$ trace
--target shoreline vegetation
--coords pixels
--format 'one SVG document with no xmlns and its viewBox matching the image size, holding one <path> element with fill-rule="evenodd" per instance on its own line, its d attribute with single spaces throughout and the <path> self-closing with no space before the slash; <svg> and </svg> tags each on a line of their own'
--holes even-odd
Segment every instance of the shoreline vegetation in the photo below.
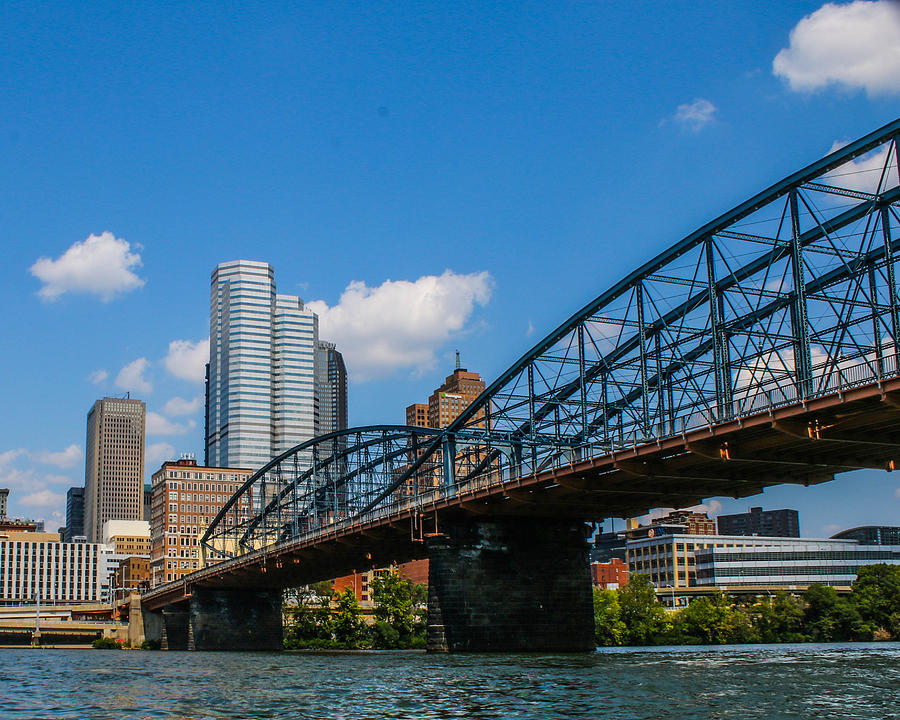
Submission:
<svg viewBox="0 0 900 720">
<path fill-rule="evenodd" d="M 876 641 L 900 640 L 900 566 L 880 564 L 861 567 L 849 595 L 839 595 L 833 587 L 815 584 L 796 595 L 781 591 L 750 599 L 740 599 L 720 593 L 695 599 L 682 609 L 670 613 L 656 598 L 655 590 L 646 574 L 631 575 L 626 586 L 618 590 L 593 590 L 595 640 L 598 646 L 696 645 Z"/>
<path fill-rule="evenodd" d="M 374 577 L 369 589 L 374 603 L 374 625 L 365 624 L 360 606 L 352 589 L 348 588 L 335 595 L 329 581 L 289 591 L 283 608 L 284 626 L 284 650 L 346 651 L 351 650 L 401 650 L 424 649 L 426 645 L 426 619 L 427 588 L 394 572 Z"/>
</svg>

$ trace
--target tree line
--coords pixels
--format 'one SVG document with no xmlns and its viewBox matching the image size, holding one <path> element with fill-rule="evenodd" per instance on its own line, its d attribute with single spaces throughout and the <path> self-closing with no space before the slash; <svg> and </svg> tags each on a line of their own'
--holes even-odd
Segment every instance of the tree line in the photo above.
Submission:
<svg viewBox="0 0 900 720">
<path fill-rule="evenodd" d="M 695 598 L 687 607 L 669 613 L 658 600 L 648 575 L 632 574 L 626 586 L 618 590 L 594 590 L 595 641 L 601 646 L 862 641 L 900 639 L 900 565 L 875 564 L 861 567 L 849 595 L 839 595 L 833 587 L 814 584 L 798 596 L 781 591 L 743 601 L 720 592 Z"/>
<path fill-rule="evenodd" d="M 426 643 L 426 614 L 427 588 L 396 573 L 391 572 L 374 578 L 369 588 L 374 605 L 374 625 L 366 624 L 355 594 L 349 587 L 339 593 L 334 592 L 330 581 L 324 582 L 290 591 L 283 607 L 285 649 L 375 649 L 424 648 Z"/>
</svg>

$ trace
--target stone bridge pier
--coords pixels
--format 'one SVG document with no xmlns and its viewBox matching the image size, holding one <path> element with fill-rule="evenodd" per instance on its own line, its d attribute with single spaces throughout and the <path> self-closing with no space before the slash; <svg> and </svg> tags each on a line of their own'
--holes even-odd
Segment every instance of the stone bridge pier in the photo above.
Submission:
<svg viewBox="0 0 900 720">
<path fill-rule="evenodd" d="M 159 612 L 144 612 L 144 629 L 146 639 L 158 642 L 164 650 L 260 651 L 282 650 L 282 594 L 280 590 L 251 588 L 229 589 L 196 587 L 187 600 L 169 605 Z"/>
<path fill-rule="evenodd" d="M 442 533 L 427 539 L 429 563 L 428 650 L 440 652 L 585 652 L 593 649 L 593 610 L 586 526 L 580 522 L 560 522 L 521 517 L 501 520 L 459 520 L 444 525 Z"/>
</svg>

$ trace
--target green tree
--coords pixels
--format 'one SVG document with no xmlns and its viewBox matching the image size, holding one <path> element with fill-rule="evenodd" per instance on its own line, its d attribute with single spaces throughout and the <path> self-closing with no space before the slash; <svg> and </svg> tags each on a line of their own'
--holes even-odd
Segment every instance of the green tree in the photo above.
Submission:
<svg viewBox="0 0 900 720">
<path fill-rule="evenodd" d="M 802 642 L 806 639 L 803 634 L 804 610 L 801 602 L 798 598 L 783 591 L 777 591 L 774 597 L 770 596 L 758 599 L 749 609 L 749 615 L 759 637 L 759 641 L 765 643 Z"/>
<path fill-rule="evenodd" d="M 857 609 L 846 599 L 839 596 L 833 587 L 813 583 L 802 595 L 806 605 L 804 612 L 804 630 L 809 639 L 816 642 L 867 640 L 872 638 L 872 627 L 865 623 Z"/>
<path fill-rule="evenodd" d="M 285 647 L 289 649 L 308 646 L 311 641 L 330 641 L 332 637 L 330 604 L 331 598 L 331 585 L 329 581 L 327 589 L 323 587 L 305 586 L 286 591 L 283 609 L 285 636 Z"/>
<path fill-rule="evenodd" d="M 894 638 L 900 637 L 900 566 L 881 563 L 861 567 L 852 586 L 851 601 L 863 620 L 874 628 L 886 631 Z"/>
<path fill-rule="evenodd" d="M 414 584 L 411 580 L 393 571 L 374 578 L 371 585 L 372 597 L 375 604 L 374 614 L 376 621 L 373 630 L 376 647 L 395 647 L 408 646 L 420 635 L 423 639 L 425 630 L 424 613 L 426 598 L 424 586 Z"/>
<path fill-rule="evenodd" d="M 660 644 L 671 629 L 671 624 L 663 607 L 656 599 L 654 588 L 648 576 L 640 573 L 630 576 L 627 585 L 619 591 L 618 599 L 621 619 L 625 626 L 624 643 L 634 645 Z"/>
<path fill-rule="evenodd" d="M 614 646 L 621 645 L 626 634 L 626 627 L 621 618 L 621 611 L 617 592 L 613 590 L 593 588 L 593 597 L 595 641 L 600 646 Z"/>
<path fill-rule="evenodd" d="M 676 631 L 690 641 L 706 644 L 743 643 L 755 641 L 758 637 L 751 624 L 750 618 L 743 612 L 732 604 L 720 590 L 710 596 L 696 598 L 685 608 L 678 613 L 675 621 Z"/>
<path fill-rule="evenodd" d="M 331 632 L 336 642 L 346 647 L 356 647 L 364 635 L 365 631 L 365 625 L 360 607 L 353 589 L 349 587 L 335 596 L 336 608 L 331 620 Z"/>
</svg>

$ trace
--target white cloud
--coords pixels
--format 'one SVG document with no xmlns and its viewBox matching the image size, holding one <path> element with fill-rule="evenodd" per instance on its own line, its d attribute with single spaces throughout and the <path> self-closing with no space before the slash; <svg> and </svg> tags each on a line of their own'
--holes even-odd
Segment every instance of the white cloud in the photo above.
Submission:
<svg viewBox="0 0 900 720">
<path fill-rule="evenodd" d="M 175 459 L 175 447 L 167 442 L 150 443 L 146 448 L 145 461 L 147 465 L 154 468 L 162 464 L 162 462 Z"/>
<path fill-rule="evenodd" d="M 355 380 L 363 381 L 386 376 L 399 369 L 412 369 L 422 372 L 434 366 L 437 352 L 453 333 L 463 330 L 477 305 L 484 306 L 491 297 L 493 281 L 488 271 L 459 275 L 447 269 L 441 276 L 424 276 L 414 281 L 387 281 L 372 289 L 362 282 L 352 282 L 345 289 L 337 305 L 330 307 L 323 301 L 309 302 L 308 307 L 319 315 L 320 337 L 336 343 L 342 353 Z"/>
<path fill-rule="evenodd" d="M 205 366 L 209 359 L 209 339 L 196 342 L 185 340 L 174 340 L 169 343 L 168 353 L 163 362 L 169 373 L 178 378 L 202 383 L 205 379 Z"/>
<path fill-rule="evenodd" d="M 721 513 L 723 508 L 720 501 L 713 499 L 687 509 L 697 512 L 706 513 L 711 517 L 715 517 Z"/>
<path fill-rule="evenodd" d="M 9 464 L 17 458 L 21 456 L 27 455 L 27 451 L 21 447 L 17 449 L 11 449 L 0 453 L 0 468 L 2 468 Z"/>
<path fill-rule="evenodd" d="M 64 517 L 65 491 L 74 484 L 69 477 L 50 473 L 39 473 L 32 467 L 16 467 L 13 463 L 19 458 L 35 458 L 42 453 L 30 453 L 22 448 L 0 453 L 0 487 L 10 488 L 8 513 L 12 518 L 25 516 L 48 520 Z"/>
<path fill-rule="evenodd" d="M 900 5 L 890 0 L 875 2 L 860 0 L 847 4 L 829 3 L 802 19 L 791 31 L 789 47 L 781 50 L 773 60 L 773 73 L 786 81 L 791 89 L 798 91 L 813 91 L 833 84 L 850 88 L 863 88 L 870 95 L 876 95 L 900 92 Z"/>
<path fill-rule="evenodd" d="M 888 146 L 884 147 L 848 162 L 825 175 L 828 182 L 843 188 L 865 192 L 875 193 L 879 190 L 878 186 L 884 174 L 884 183 L 881 188 L 881 192 L 898 184 L 896 168 L 894 167 L 893 156 L 888 155 Z M 828 153 L 836 151 L 848 143 L 842 142 L 834 142 Z M 883 173 L 886 163 L 890 164 L 888 173 Z"/>
<path fill-rule="evenodd" d="M 33 456 L 36 461 L 41 463 L 54 465 L 61 468 L 68 468 L 73 467 L 81 461 L 82 457 L 82 452 L 79 446 L 74 444 L 69 446 L 64 450 L 59 452 L 42 451 L 37 453 Z"/>
<path fill-rule="evenodd" d="M 116 386 L 124 390 L 147 394 L 152 393 L 152 383 L 143 376 L 151 364 L 146 358 L 141 357 L 126 365 L 121 369 L 116 378 L 115 382 Z"/>
<path fill-rule="evenodd" d="M 47 257 L 41 257 L 30 267 L 30 272 L 44 283 L 38 294 L 44 301 L 53 301 L 68 291 L 98 295 L 105 303 L 117 295 L 144 286 L 145 280 L 137 276 L 132 270 L 142 266 L 139 252 L 133 252 L 129 243 L 123 239 L 118 239 L 110 232 L 104 232 L 100 235 L 90 235 L 85 241 L 74 243 L 65 253 L 55 260 Z"/>
<path fill-rule="evenodd" d="M 708 100 L 703 98 L 697 98 L 691 103 L 683 104 L 678 106 L 674 115 L 674 120 L 683 127 L 693 132 L 698 132 L 714 121 L 717 110 L 716 106 Z"/>
<path fill-rule="evenodd" d="M 18 504 L 24 507 L 42 510 L 51 509 L 55 509 L 65 504 L 65 495 L 60 493 L 55 493 L 48 489 L 44 489 L 33 492 L 18 499 Z M 51 527 L 46 529 L 51 532 Z"/>
<path fill-rule="evenodd" d="M 534 334 L 535 330 L 534 326 L 531 320 L 529 318 L 528 325 L 526 331 L 526 337 L 530 337 Z"/>
<path fill-rule="evenodd" d="M 98 369 L 89 375 L 89 379 L 93 384 L 98 385 L 105 382 L 108 379 L 109 375 L 108 371 L 104 369 Z"/>
<path fill-rule="evenodd" d="M 155 435 L 181 435 L 189 432 L 196 427 L 196 422 L 192 420 L 185 424 L 176 423 L 155 412 L 149 411 L 146 414 L 146 433 L 148 436 Z"/>
<path fill-rule="evenodd" d="M 163 408 L 163 412 L 170 416 L 178 416 L 189 415 L 198 412 L 204 404 L 204 395 L 199 395 L 191 400 L 186 400 L 178 396 L 174 397 L 167 401 Z"/>
</svg>

